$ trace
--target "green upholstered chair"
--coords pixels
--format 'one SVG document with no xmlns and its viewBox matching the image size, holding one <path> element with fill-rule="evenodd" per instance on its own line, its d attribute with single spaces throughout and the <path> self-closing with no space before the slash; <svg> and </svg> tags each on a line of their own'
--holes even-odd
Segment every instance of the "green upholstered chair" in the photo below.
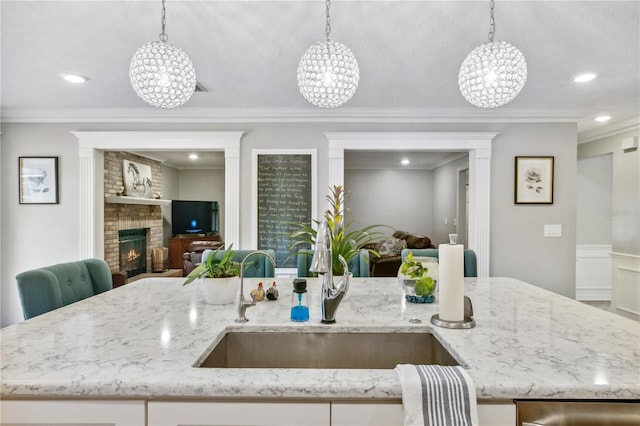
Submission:
<svg viewBox="0 0 640 426">
<path fill-rule="evenodd" d="M 261 278 L 274 277 L 275 275 L 275 271 L 273 265 L 265 255 L 261 254 L 256 254 L 250 258 L 247 262 L 252 262 L 245 270 L 244 277 L 250 278 L 251 277 Z M 233 250 L 234 254 L 233 261 L 240 262 L 249 254 L 256 250 Z M 217 251 L 209 249 L 207 249 L 202 252 L 202 262 L 204 263 L 209 256 L 213 255 Z M 216 256 L 219 260 L 224 256 L 225 250 L 218 250 Z M 275 251 L 271 249 L 265 251 L 275 260 Z"/>
<path fill-rule="evenodd" d="M 349 270 L 353 275 L 353 277 L 369 277 L 369 252 L 363 248 L 358 255 L 351 259 L 348 263 Z M 308 277 L 312 275 L 312 273 L 308 271 L 311 265 L 313 251 L 309 250 L 299 250 L 297 257 L 297 261 L 298 277 Z"/>
<path fill-rule="evenodd" d="M 464 249 L 464 277 L 477 277 L 477 262 L 476 255 L 474 251 L 470 249 Z M 438 258 L 438 249 L 404 249 L 401 253 L 402 260 L 403 262 L 411 251 L 415 257 L 433 257 Z"/>
<path fill-rule="evenodd" d="M 108 265 L 104 260 L 96 259 L 87 259 L 79 261 L 63 263 L 23 272 L 16 276 L 19 294 L 23 310 L 24 318 L 28 319 L 112 289 L 113 287 L 112 274 Z"/>
</svg>

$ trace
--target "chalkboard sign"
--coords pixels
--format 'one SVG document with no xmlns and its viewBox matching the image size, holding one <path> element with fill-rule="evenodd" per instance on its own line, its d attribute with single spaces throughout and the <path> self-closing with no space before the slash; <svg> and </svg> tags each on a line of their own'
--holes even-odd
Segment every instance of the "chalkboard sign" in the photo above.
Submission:
<svg viewBox="0 0 640 426">
<path fill-rule="evenodd" d="M 257 159 L 257 227 L 258 249 L 275 249 L 277 267 L 284 267 L 289 268 L 296 267 L 296 260 L 295 256 L 287 260 L 290 255 L 289 248 L 290 242 L 285 238 L 278 238 L 296 228 L 293 223 L 311 223 L 312 217 L 313 184 L 312 155 L 304 154 L 300 155 L 284 154 L 258 154 Z"/>
</svg>

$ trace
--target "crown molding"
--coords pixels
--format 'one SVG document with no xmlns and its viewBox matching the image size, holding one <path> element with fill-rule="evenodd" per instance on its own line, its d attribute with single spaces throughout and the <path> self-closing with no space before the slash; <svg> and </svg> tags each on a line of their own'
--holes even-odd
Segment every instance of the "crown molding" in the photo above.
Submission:
<svg viewBox="0 0 640 426">
<path fill-rule="evenodd" d="M 466 108 L 447 108 L 431 109 L 409 108 L 344 108 L 328 110 L 318 109 L 275 108 L 184 108 L 169 110 L 146 108 L 74 109 L 6 109 L 2 111 L 1 121 L 7 123 L 239 123 L 322 123 L 327 122 L 350 123 L 519 123 L 554 122 L 560 123 L 577 122 L 582 115 L 576 111 L 543 109 L 501 110 L 489 110 Z"/>
<path fill-rule="evenodd" d="M 608 126 L 587 131 L 578 134 L 578 144 L 586 143 L 635 130 L 640 130 L 640 117 L 639 117 L 613 124 Z"/>
</svg>

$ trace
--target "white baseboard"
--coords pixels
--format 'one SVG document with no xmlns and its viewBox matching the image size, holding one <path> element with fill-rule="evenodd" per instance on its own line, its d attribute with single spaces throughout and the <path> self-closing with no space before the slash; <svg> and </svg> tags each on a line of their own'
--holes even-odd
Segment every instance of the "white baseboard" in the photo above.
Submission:
<svg viewBox="0 0 640 426">
<path fill-rule="evenodd" d="M 583 301 L 607 301 L 611 300 L 611 287 L 606 288 L 576 288 L 576 300 Z"/>
</svg>

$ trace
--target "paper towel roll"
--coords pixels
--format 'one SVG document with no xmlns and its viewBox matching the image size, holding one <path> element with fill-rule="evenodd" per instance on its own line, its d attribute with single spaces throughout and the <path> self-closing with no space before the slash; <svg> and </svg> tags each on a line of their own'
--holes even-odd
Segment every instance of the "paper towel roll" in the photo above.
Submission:
<svg viewBox="0 0 640 426">
<path fill-rule="evenodd" d="M 439 319 L 447 321 L 464 321 L 464 250 L 463 245 L 457 244 L 440 244 L 439 249 Z"/>
</svg>

